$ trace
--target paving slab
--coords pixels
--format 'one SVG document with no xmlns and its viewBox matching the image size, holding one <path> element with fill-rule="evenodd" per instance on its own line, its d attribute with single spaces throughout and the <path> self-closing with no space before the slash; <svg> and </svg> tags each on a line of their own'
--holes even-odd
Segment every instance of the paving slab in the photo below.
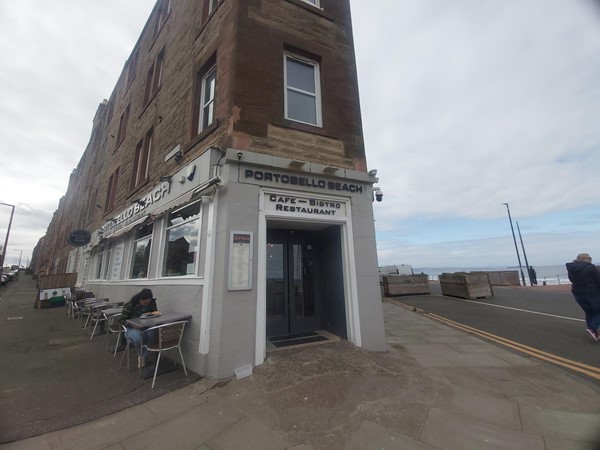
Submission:
<svg viewBox="0 0 600 450">
<path fill-rule="evenodd" d="M 165 442 L 169 442 L 169 447 L 177 450 L 194 449 L 209 441 L 245 418 L 238 412 L 217 403 L 207 402 L 179 416 L 146 429 L 136 435 L 122 441 L 121 444 L 125 450 L 165 450 Z"/>
<path fill-rule="evenodd" d="M 518 403 L 505 398 L 492 395 L 486 392 L 482 392 L 454 385 L 451 403 L 449 409 L 458 414 L 480 421 L 516 431 L 522 431 L 519 413 Z"/>
<path fill-rule="evenodd" d="M 381 449 L 392 450 L 438 450 L 438 447 L 434 447 L 425 443 L 407 437 L 368 421 L 365 421 L 352 435 L 348 442 L 344 445 L 343 450 L 350 450 Z"/>
<path fill-rule="evenodd" d="M 545 450 L 543 437 L 514 431 L 477 421 L 462 415 L 435 408 L 433 407 L 420 438 L 421 441 L 445 450 Z"/>
<path fill-rule="evenodd" d="M 521 405 L 520 410 L 524 431 L 542 435 L 550 436 L 573 440 L 579 440 L 587 442 L 595 442 L 600 448 L 600 414 L 592 414 L 578 413 L 556 410 L 530 405 Z"/>
<path fill-rule="evenodd" d="M 206 443 L 207 447 L 213 450 L 246 450 L 250 449 L 271 450 L 280 450 L 288 448 L 288 444 L 281 434 L 265 426 L 262 422 L 249 418 L 241 421 L 235 424 L 224 433 L 222 433 Z"/>
</svg>

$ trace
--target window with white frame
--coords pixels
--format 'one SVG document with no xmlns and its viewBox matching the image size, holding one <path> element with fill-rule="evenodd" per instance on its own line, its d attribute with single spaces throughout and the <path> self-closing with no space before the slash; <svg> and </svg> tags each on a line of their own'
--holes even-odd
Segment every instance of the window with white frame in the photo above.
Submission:
<svg viewBox="0 0 600 450">
<path fill-rule="evenodd" d="M 299 122 L 317 126 L 322 126 L 321 112 L 321 102 L 319 65 L 317 62 L 289 54 L 285 54 L 284 59 L 285 97 L 285 118 Z"/>
<path fill-rule="evenodd" d="M 197 267 L 199 248 L 199 237 L 201 222 L 201 202 L 198 201 L 177 210 L 169 214 L 166 223 L 166 228 L 165 247 L 163 257 L 162 277 L 176 276 L 195 275 L 197 271 Z"/>
<path fill-rule="evenodd" d="M 209 15 L 215 10 L 221 0 L 208 0 L 209 7 L 208 12 Z"/>
<path fill-rule="evenodd" d="M 97 252 L 96 257 L 96 269 L 94 279 L 101 279 L 101 276 L 103 272 L 104 249 L 104 245 L 100 245 Z"/>
<path fill-rule="evenodd" d="M 214 122 L 214 109 L 216 89 L 216 66 L 213 66 L 206 71 L 198 74 L 198 113 L 197 133 L 201 133 L 205 129 Z"/>
<path fill-rule="evenodd" d="M 104 260 L 102 265 L 103 267 L 101 279 L 106 280 L 109 278 L 109 272 L 111 257 L 112 249 L 112 245 L 110 242 L 105 245 L 104 254 Z"/>
<path fill-rule="evenodd" d="M 135 279 L 148 277 L 148 268 L 149 264 L 153 229 L 153 223 L 138 228 L 135 232 L 132 255 L 132 261 L 131 265 L 130 278 Z"/>
<path fill-rule="evenodd" d="M 111 243 L 99 245 L 98 250 L 96 254 L 96 264 L 95 268 L 94 279 L 100 280 L 104 280 L 108 278 L 109 265 L 111 254 Z"/>
<path fill-rule="evenodd" d="M 150 129 L 144 138 L 137 144 L 133 162 L 133 167 L 131 181 L 131 189 L 136 188 L 145 183 L 148 179 L 150 155 L 151 155 L 153 139 L 153 129 Z"/>
</svg>

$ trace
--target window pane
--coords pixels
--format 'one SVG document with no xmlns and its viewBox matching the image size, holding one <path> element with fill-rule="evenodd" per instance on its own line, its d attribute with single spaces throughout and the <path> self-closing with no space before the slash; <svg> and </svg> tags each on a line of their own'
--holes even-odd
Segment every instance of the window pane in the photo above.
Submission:
<svg viewBox="0 0 600 450">
<path fill-rule="evenodd" d="M 288 100 L 287 104 L 288 112 L 288 118 L 311 124 L 317 124 L 316 113 L 316 101 L 315 97 L 289 90 L 288 91 Z"/>
<path fill-rule="evenodd" d="M 315 94 L 316 93 L 315 84 L 314 66 L 287 57 L 287 86 L 291 87 Z"/>
<path fill-rule="evenodd" d="M 147 278 L 148 265 L 150 257 L 151 242 L 151 238 L 149 236 L 148 238 L 140 239 L 134 243 L 132 269 L 131 273 L 130 278 Z"/>
<path fill-rule="evenodd" d="M 198 236 L 200 223 L 200 219 L 198 218 L 179 226 L 175 226 L 167 231 L 163 270 L 163 276 L 178 276 L 195 274 L 196 270 L 198 241 Z"/>
<path fill-rule="evenodd" d="M 187 220 L 194 218 L 199 217 L 200 209 L 200 202 L 196 202 L 174 212 L 169 215 L 169 219 L 167 225 L 169 227 L 180 224 Z"/>
<path fill-rule="evenodd" d="M 204 104 L 206 104 L 214 99 L 215 91 L 215 79 L 216 73 L 214 70 L 206 77 L 204 85 Z"/>
<path fill-rule="evenodd" d="M 167 223 L 168 228 L 166 238 L 166 244 L 163 263 L 163 276 L 178 276 L 195 274 L 196 270 L 198 243 L 198 236 L 200 224 L 200 211 L 201 203 L 199 201 L 186 206 L 170 214 Z"/>
<path fill-rule="evenodd" d="M 98 252 L 97 257 L 97 266 L 95 279 L 99 279 L 101 278 L 102 270 L 102 264 L 104 255 L 103 248 Z"/>
<path fill-rule="evenodd" d="M 153 222 L 144 226 L 138 228 L 135 232 L 130 278 L 147 278 L 151 247 L 151 241 L 153 230 Z"/>
</svg>

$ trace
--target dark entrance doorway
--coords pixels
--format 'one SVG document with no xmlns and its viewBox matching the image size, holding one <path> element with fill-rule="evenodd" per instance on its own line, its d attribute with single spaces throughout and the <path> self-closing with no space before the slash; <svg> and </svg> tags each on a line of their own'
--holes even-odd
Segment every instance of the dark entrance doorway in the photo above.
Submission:
<svg viewBox="0 0 600 450">
<path fill-rule="evenodd" d="M 301 335 L 312 331 L 330 328 L 338 336 L 345 337 L 345 321 L 341 250 L 339 226 L 334 226 L 321 230 L 277 229 L 271 228 L 267 230 L 267 276 L 266 323 L 267 337 L 295 335 Z"/>
</svg>

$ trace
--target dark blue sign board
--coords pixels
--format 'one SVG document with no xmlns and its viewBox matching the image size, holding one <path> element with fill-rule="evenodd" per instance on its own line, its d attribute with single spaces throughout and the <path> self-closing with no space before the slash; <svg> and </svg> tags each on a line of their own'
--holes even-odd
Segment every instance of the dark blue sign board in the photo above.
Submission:
<svg viewBox="0 0 600 450">
<path fill-rule="evenodd" d="M 76 247 L 81 247 L 86 245 L 90 243 L 91 239 L 91 233 L 86 230 L 81 229 L 79 230 L 75 230 L 70 233 L 68 237 L 68 243 Z"/>
</svg>

